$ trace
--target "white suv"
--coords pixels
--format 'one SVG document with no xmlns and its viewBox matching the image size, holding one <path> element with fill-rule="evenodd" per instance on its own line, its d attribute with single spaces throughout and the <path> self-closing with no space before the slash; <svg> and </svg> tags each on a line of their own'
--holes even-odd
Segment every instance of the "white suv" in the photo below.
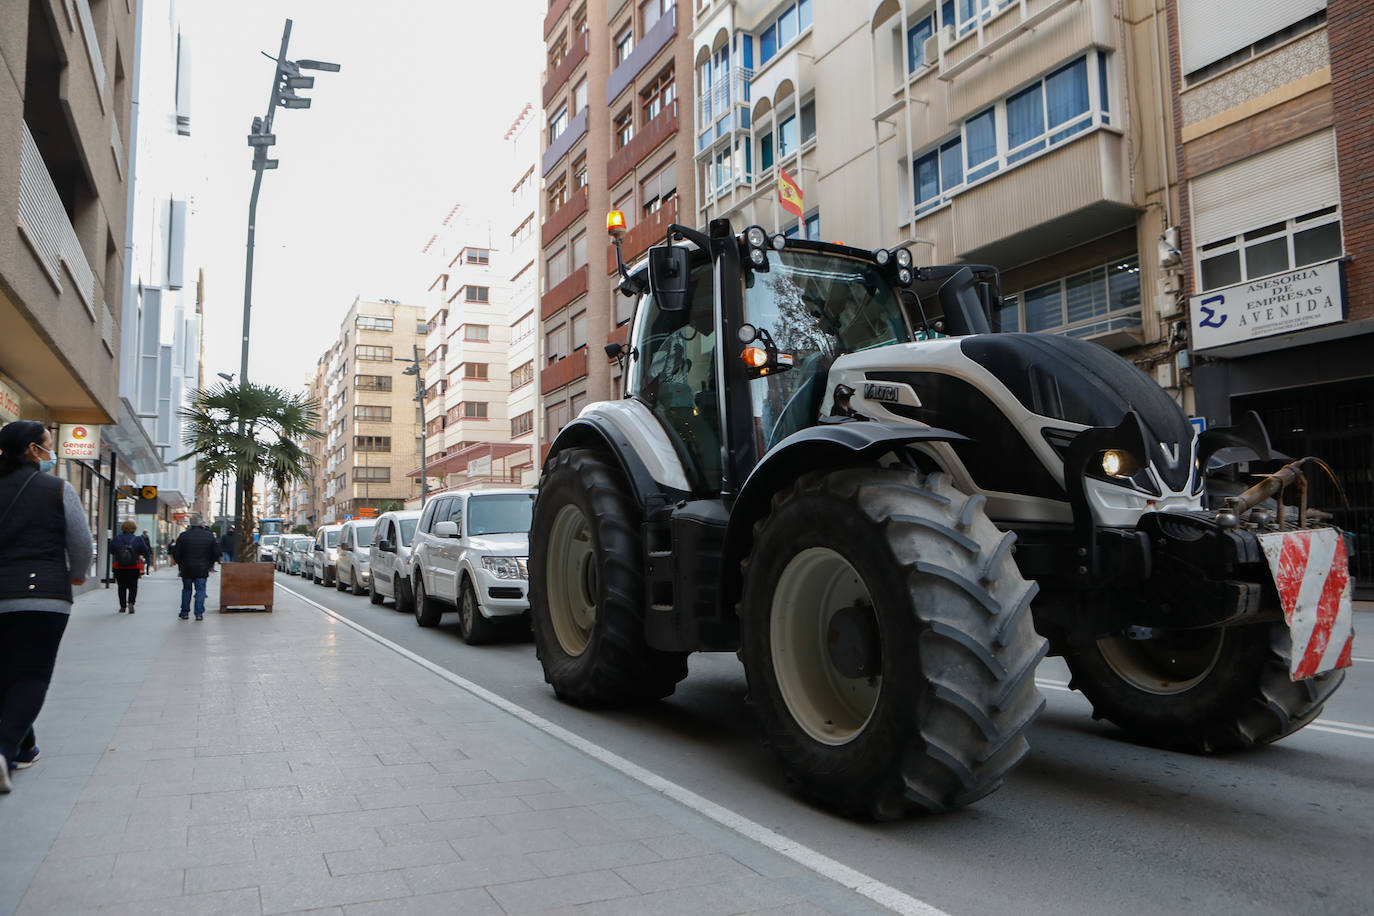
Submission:
<svg viewBox="0 0 1374 916">
<path fill-rule="evenodd" d="M 377 523 L 374 518 L 348 520 L 341 528 L 337 562 L 336 587 L 339 591 L 350 590 L 355 595 L 364 595 L 371 582 L 369 551 L 372 534 Z"/>
<path fill-rule="evenodd" d="M 421 627 L 437 626 L 444 611 L 458 610 L 462 636 L 470 644 L 478 644 L 492 637 L 496 618 L 517 616 L 528 613 L 528 534 L 536 490 L 522 490 L 456 491 L 438 495 L 425 507 L 416 530 L 411 563 L 416 619 Z"/>
</svg>

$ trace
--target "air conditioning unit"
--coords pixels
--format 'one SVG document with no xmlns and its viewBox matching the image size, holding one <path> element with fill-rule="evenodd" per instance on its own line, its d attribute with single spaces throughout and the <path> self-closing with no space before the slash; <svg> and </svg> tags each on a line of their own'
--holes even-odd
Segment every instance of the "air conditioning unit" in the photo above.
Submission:
<svg viewBox="0 0 1374 916">
<path fill-rule="evenodd" d="M 936 35 L 932 35 L 925 39 L 923 45 L 923 58 L 926 64 L 929 65 L 938 62 L 939 46 L 939 37 Z"/>
</svg>

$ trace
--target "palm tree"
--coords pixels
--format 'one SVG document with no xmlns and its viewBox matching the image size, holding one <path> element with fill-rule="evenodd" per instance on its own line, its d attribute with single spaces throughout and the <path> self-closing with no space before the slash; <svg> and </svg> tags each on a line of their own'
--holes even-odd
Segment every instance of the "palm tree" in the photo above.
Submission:
<svg viewBox="0 0 1374 916">
<path fill-rule="evenodd" d="M 252 531 L 256 521 L 252 515 L 253 489 L 258 475 L 284 491 L 292 480 L 309 480 L 313 459 L 299 441 L 307 437 L 324 437 L 316 428 L 319 418 L 319 403 L 304 395 L 273 386 L 220 384 L 217 388 L 199 388 L 178 411 L 187 424 L 182 443 L 191 451 L 176 460 L 195 459 L 198 486 L 207 486 L 222 474 L 242 482 L 244 509 L 237 556 L 248 557 L 252 549 Z"/>
</svg>

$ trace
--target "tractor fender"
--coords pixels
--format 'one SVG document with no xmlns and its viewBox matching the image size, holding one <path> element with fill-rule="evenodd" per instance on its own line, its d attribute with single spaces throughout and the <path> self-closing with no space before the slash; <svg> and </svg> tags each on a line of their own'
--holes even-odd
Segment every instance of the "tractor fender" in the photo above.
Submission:
<svg viewBox="0 0 1374 916">
<path fill-rule="evenodd" d="M 946 429 L 902 423 L 870 422 L 824 423 L 793 433 L 779 443 L 755 466 L 731 506 L 722 561 L 722 608 L 731 608 L 743 589 L 738 567 L 751 548 L 755 523 L 768 513 L 773 494 L 808 471 L 870 462 L 912 443 L 967 441 L 968 437 Z"/>
<path fill-rule="evenodd" d="M 669 439 L 650 410 L 633 398 L 619 401 L 593 403 L 556 435 L 542 464 L 548 468 L 559 452 L 568 448 L 593 448 L 611 455 L 626 477 L 637 505 L 641 511 L 690 498 L 690 484 Z"/>
</svg>

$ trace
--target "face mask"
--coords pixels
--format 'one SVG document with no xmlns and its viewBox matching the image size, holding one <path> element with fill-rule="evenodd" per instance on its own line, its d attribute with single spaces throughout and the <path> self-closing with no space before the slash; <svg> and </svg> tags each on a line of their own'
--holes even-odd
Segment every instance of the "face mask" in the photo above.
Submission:
<svg viewBox="0 0 1374 916">
<path fill-rule="evenodd" d="M 56 467 L 56 463 L 55 453 L 39 445 L 38 448 L 48 453 L 51 456 L 45 460 L 40 462 L 39 467 L 41 472 L 46 473 L 50 472 Z"/>
</svg>

